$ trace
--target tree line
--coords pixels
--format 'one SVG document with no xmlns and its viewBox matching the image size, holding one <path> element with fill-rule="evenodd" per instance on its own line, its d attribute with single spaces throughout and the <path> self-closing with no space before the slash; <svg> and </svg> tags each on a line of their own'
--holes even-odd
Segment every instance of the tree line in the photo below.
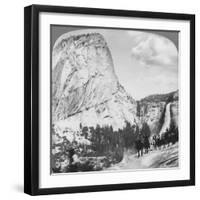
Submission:
<svg viewBox="0 0 200 200">
<path fill-rule="evenodd" d="M 138 156 L 142 156 L 144 149 L 144 153 L 148 153 L 150 146 L 150 141 L 151 131 L 147 123 L 143 123 L 141 128 L 137 125 L 126 122 L 124 127 L 122 129 L 114 130 L 112 126 L 108 126 L 100 127 L 100 125 L 96 125 L 96 127 L 89 127 L 80 125 L 80 131 L 82 137 L 90 141 L 90 145 L 83 144 L 79 144 L 75 141 L 71 143 L 65 138 L 63 138 L 63 142 L 61 144 L 53 145 L 52 150 L 59 146 L 60 151 L 52 156 L 52 160 L 54 168 L 53 169 L 54 172 L 59 172 L 59 170 L 56 171 L 56 162 L 59 166 L 59 163 L 64 162 L 67 158 L 69 161 L 68 166 L 74 167 L 70 162 L 73 163 L 73 157 L 76 153 L 79 157 L 88 158 L 84 164 L 80 165 L 78 169 L 77 168 L 64 169 L 70 171 L 91 171 L 95 169 L 96 161 L 93 160 L 89 163 L 89 158 L 103 157 L 104 167 L 106 164 L 107 168 L 112 162 L 114 164 L 120 162 L 123 158 L 124 151 L 128 149 L 134 150 L 138 152 Z M 173 140 L 173 143 L 178 140 L 178 129 L 172 124 L 170 128 L 165 135 L 166 136 L 164 142 L 168 136 L 168 141 Z"/>
</svg>

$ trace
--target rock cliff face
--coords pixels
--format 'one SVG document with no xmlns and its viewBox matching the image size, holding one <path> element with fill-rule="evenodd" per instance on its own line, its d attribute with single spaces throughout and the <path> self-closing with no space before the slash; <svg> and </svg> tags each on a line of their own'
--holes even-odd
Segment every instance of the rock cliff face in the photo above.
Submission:
<svg viewBox="0 0 200 200">
<path fill-rule="evenodd" d="M 52 94 L 53 98 L 52 105 L 53 123 L 62 130 L 68 128 L 78 130 L 81 124 L 84 126 L 96 126 L 98 123 L 100 126 L 111 125 L 116 130 L 123 127 L 126 120 L 132 124 L 136 123 L 137 115 L 136 117 L 137 103 L 131 96 L 129 96 L 123 87 L 119 82 L 115 73 L 111 54 L 107 45 L 107 44 L 102 35 L 98 33 L 88 33 L 90 34 L 85 34 L 69 36 L 68 34 L 62 35 L 56 42 L 53 49 L 52 60 L 53 66 L 52 79 L 53 83 L 52 88 Z"/>
<path fill-rule="evenodd" d="M 177 91 L 166 94 L 156 95 L 152 95 L 145 98 L 138 102 L 138 117 L 141 125 L 145 122 L 149 125 L 152 134 L 162 134 L 166 129 L 167 128 L 169 129 L 171 124 L 175 124 L 175 127 L 178 127 L 178 91 Z"/>
</svg>

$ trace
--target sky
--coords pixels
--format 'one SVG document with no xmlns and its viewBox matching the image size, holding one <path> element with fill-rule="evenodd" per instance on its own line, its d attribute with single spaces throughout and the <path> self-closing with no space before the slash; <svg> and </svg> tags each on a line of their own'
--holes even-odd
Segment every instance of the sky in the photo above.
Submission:
<svg viewBox="0 0 200 200">
<path fill-rule="evenodd" d="M 120 82 L 126 90 L 134 99 L 138 100 L 152 94 L 162 94 L 174 91 L 178 89 L 178 32 L 172 31 L 160 31 L 138 30 L 116 29 L 95 28 L 87 27 L 63 26 L 51 26 L 51 37 L 52 47 L 59 36 L 70 31 L 73 36 L 73 31 L 82 33 L 85 32 L 97 32 L 103 35 L 109 47 L 113 59 L 115 72 Z"/>
</svg>

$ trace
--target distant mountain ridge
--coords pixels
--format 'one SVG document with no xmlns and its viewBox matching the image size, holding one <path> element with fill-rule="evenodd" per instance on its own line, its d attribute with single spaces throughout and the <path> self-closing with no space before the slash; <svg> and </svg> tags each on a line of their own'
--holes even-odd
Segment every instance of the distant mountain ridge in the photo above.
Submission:
<svg viewBox="0 0 200 200">
<path fill-rule="evenodd" d="M 165 102 L 169 101 L 178 100 L 178 90 L 168 93 L 164 94 L 153 94 L 141 99 L 141 100 L 138 101 L 142 102 L 146 102 L 144 101 L 148 102 L 152 102 L 150 101 L 156 102 L 165 101 Z"/>
</svg>

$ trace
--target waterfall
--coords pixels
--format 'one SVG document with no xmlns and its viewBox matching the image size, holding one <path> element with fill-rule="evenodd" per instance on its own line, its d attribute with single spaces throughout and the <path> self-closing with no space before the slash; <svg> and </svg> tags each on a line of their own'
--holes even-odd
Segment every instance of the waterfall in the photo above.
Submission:
<svg viewBox="0 0 200 200">
<path fill-rule="evenodd" d="M 170 107 L 171 103 L 168 103 L 166 106 L 165 114 L 164 118 L 164 122 L 160 131 L 159 135 L 161 136 L 166 130 L 167 129 L 171 128 L 170 127 L 171 118 L 170 111 Z"/>
</svg>

